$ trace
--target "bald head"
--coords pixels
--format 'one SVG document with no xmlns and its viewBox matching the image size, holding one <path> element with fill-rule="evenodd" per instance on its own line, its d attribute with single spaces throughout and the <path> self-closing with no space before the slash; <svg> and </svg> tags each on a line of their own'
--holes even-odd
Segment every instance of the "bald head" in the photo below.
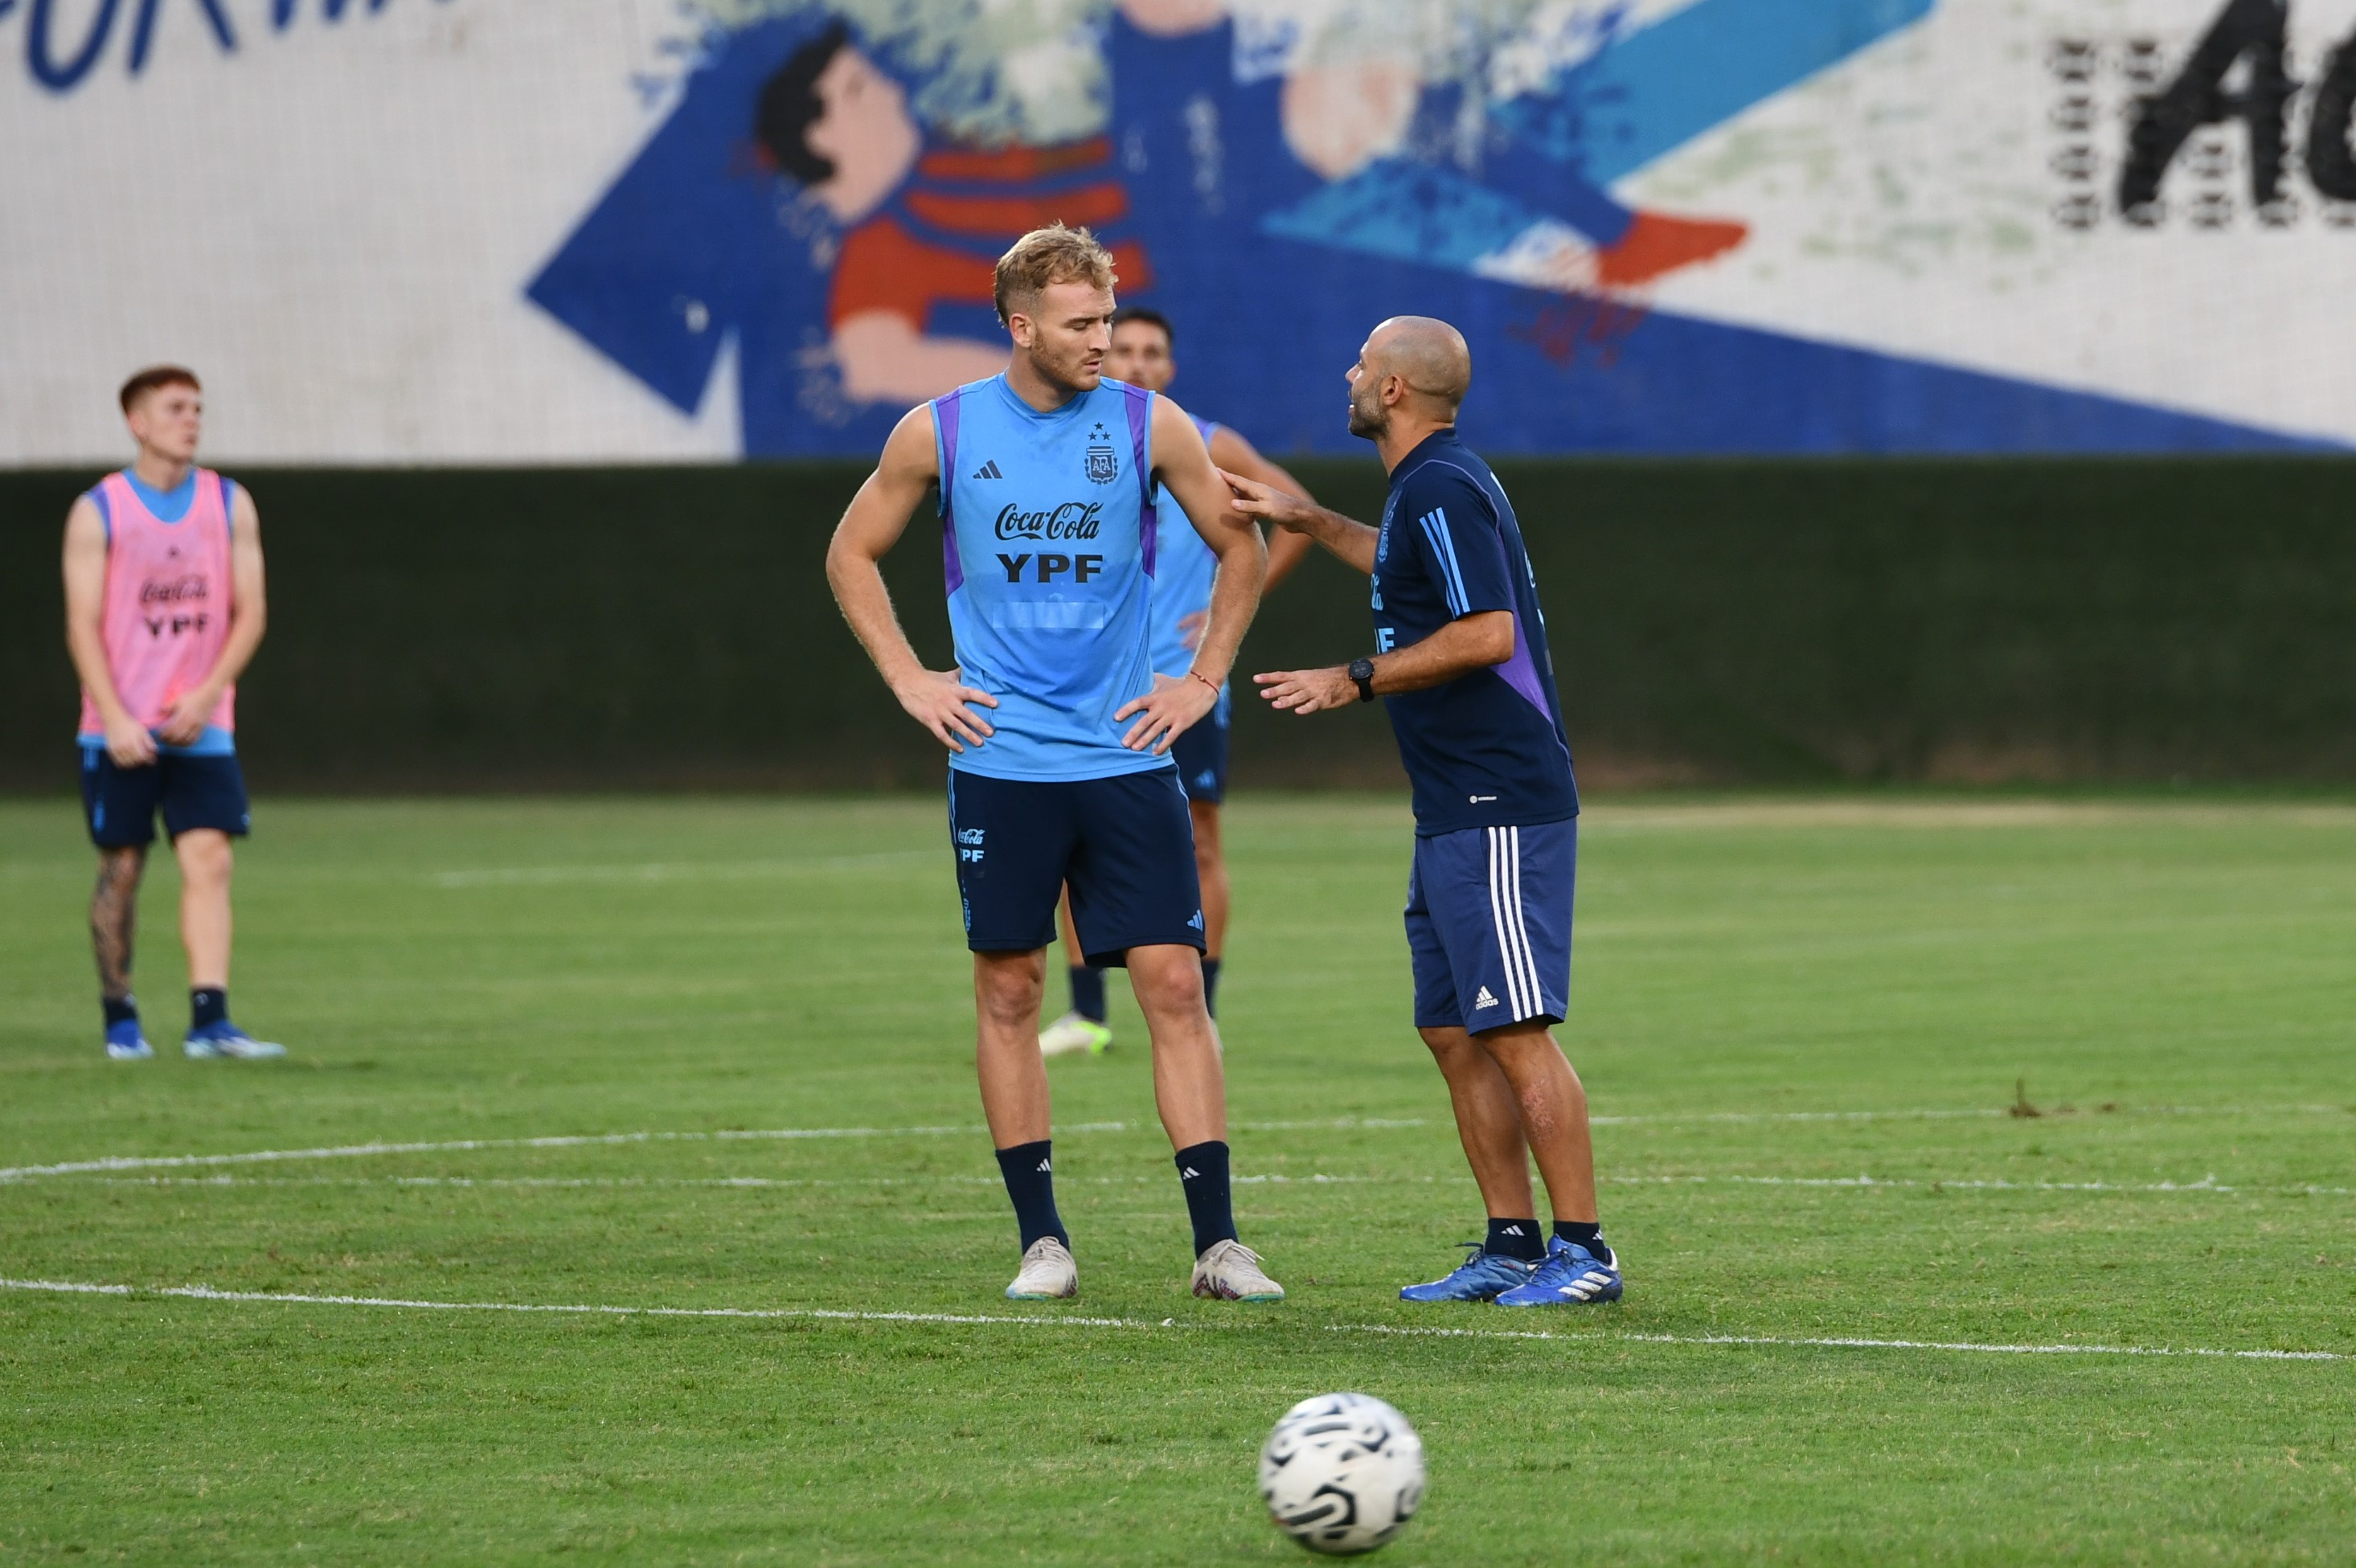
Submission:
<svg viewBox="0 0 2356 1568">
<path fill-rule="evenodd" d="M 1430 411 L 1436 417 L 1452 421 L 1470 388 L 1472 362 L 1464 336 L 1447 322 L 1423 316 L 1397 316 L 1381 323 L 1368 339 L 1364 355 L 1366 367 L 1376 377 L 1398 376 L 1420 398 L 1436 406 Z"/>
</svg>

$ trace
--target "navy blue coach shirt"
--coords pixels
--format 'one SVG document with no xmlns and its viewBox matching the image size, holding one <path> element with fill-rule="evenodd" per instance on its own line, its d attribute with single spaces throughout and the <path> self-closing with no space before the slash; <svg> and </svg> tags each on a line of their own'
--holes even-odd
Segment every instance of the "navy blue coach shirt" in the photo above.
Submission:
<svg viewBox="0 0 2356 1568">
<path fill-rule="evenodd" d="M 1514 653 L 1505 664 L 1475 670 L 1435 688 L 1384 698 L 1412 789 L 1419 837 L 1474 828 L 1549 823 L 1576 816 L 1580 806 L 1535 579 L 1513 509 L 1487 464 L 1459 442 L 1452 430 L 1439 431 L 1419 444 L 1394 470 L 1379 534 L 1372 596 L 1377 654 L 1413 645 L 1464 615 L 1505 610 L 1515 617 Z"/>
</svg>

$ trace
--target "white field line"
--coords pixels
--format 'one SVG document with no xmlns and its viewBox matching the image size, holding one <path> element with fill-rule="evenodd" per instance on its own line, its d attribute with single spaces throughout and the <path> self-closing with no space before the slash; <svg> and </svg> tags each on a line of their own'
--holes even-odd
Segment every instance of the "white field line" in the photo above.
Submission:
<svg viewBox="0 0 2356 1568">
<path fill-rule="evenodd" d="M 496 1149 L 605 1147 L 676 1142 L 776 1141 L 981 1135 L 986 1129 L 975 1125 L 895 1127 L 828 1127 L 622 1133 L 412 1142 L 389 1142 L 204 1155 L 108 1157 L 87 1160 L 0 1168 L 0 1183 L 61 1175 Z M 1590 1125 L 1602 1126 L 1996 1119 L 2008 1114 L 1998 1108 L 1933 1108 L 1825 1112 L 1729 1113 L 1590 1117 Z M 1343 1117 L 1314 1120 L 1242 1121 L 1230 1124 L 1237 1131 L 1408 1129 L 1425 1126 L 1426 1118 Z M 2115 1113 L 2122 1115 L 2341 1115 L 2348 1108 L 2324 1104 L 2268 1107 L 2144 1106 Z M 1098 1122 L 1057 1128 L 1064 1135 L 1119 1133 L 1145 1130 L 1146 1123 Z"/>
<path fill-rule="evenodd" d="M 1603 1176 L 1604 1182 L 1629 1185 L 1673 1185 L 1719 1183 L 1781 1187 L 1837 1189 L 1914 1189 L 1930 1190 L 2071 1192 L 2140 1194 L 2254 1194 L 2301 1196 L 2356 1196 L 2356 1189 L 2310 1185 L 2248 1186 L 2222 1184 L 2212 1175 L 2194 1182 L 2019 1181 L 2005 1179 L 1875 1178 L 1869 1175 L 1841 1178 L 1809 1178 L 1722 1174 L 1715 1175 Z"/>
<path fill-rule="evenodd" d="M 215 1302 L 366 1307 L 445 1312 L 773 1320 L 798 1320 L 1143 1330 L 1212 1327 L 1202 1322 L 1096 1317 L 779 1308 L 682 1307 L 603 1305 L 439 1301 L 407 1298 L 221 1290 L 207 1286 L 148 1286 L 0 1277 L 0 1289 L 29 1293 L 126 1298 L 176 1298 Z M 1603 1331 L 1581 1334 L 1330 1323 L 1330 1332 L 1384 1336 L 1579 1343 L 1614 1341 L 1701 1347 L 1812 1348 L 1997 1354 L 2193 1358 L 2337 1362 L 2352 1359 L 2345 1353 L 2317 1350 L 2246 1349 L 2071 1344 L 2017 1344 L 1746 1335 L 1676 1335 Z"/>
<path fill-rule="evenodd" d="M 1600 803 L 1581 815 L 1581 836 L 1668 829 L 1828 828 L 2006 829 L 2098 827 L 2293 827 L 2343 829 L 2356 827 L 2356 809 L 2340 803 L 2208 805 L 2135 802 L 1874 800 L 1812 799 L 1616 805 Z"/>
<path fill-rule="evenodd" d="M 679 1142 L 773 1141 L 985 1135 L 984 1126 L 968 1125 L 937 1126 L 798 1128 L 622 1133 L 393 1143 L 390 1142 L 206 1155 L 119 1157 L 0 1168 L 0 1183 L 46 1177 L 127 1170 L 176 1168 L 497 1149 L 604 1147 Z M 1345 1117 L 1328 1120 L 1231 1124 L 1239 1131 L 1419 1127 L 1422 1119 L 1388 1120 Z M 1058 1129 L 1061 1134 L 1121 1133 L 1138 1129 L 1139 1124 L 1104 1122 L 1077 1124 Z"/>
<path fill-rule="evenodd" d="M 841 1179 L 705 1178 L 473 1178 L 441 1176 L 279 1179 L 217 1175 L 191 1177 L 97 1177 L 96 1184 L 116 1186 L 242 1187 L 247 1188 L 376 1187 L 525 1189 L 602 1189 L 681 1188 L 747 1189 L 974 1186 L 1001 1187 L 1000 1176 L 941 1175 L 922 1177 Z M 1437 1178 L 1331 1175 L 1242 1174 L 1230 1177 L 1234 1185 L 1290 1185 L 1434 1183 Z M 1167 1178 L 1141 1176 L 1058 1179 L 1059 1187 L 1087 1185 L 1120 1186 L 1159 1184 Z"/>
<path fill-rule="evenodd" d="M 530 886 L 590 883 L 656 883 L 683 880 L 758 880 L 816 870 L 850 869 L 883 864 L 947 857 L 946 852 L 928 848 L 874 852 L 829 857 L 719 862 L 667 862 L 627 864 L 586 864 L 447 870 L 425 874 L 424 880 L 439 888 L 458 889 L 490 886 Z"/>
<path fill-rule="evenodd" d="M 998 1176 L 945 1174 L 929 1176 L 836 1179 L 617 1177 L 536 1177 L 382 1176 L 343 1178 L 254 1178 L 221 1174 L 206 1176 L 94 1177 L 96 1183 L 109 1186 L 235 1188 L 390 1187 L 539 1189 L 934 1188 L 946 1185 L 1000 1186 Z M 1998 1179 L 1909 1179 L 1871 1177 L 1807 1178 L 1720 1173 L 1674 1175 L 1603 1175 L 1605 1184 L 1637 1186 L 1730 1185 L 1858 1190 L 1906 1189 L 1945 1191 L 2113 1193 L 2125 1195 L 2356 1196 L 2356 1188 L 2302 1185 L 2252 1186 L 2222 1184 L 2212 1176 L 2190 1182 L 2020 1181 Z M 1289 1174 L 1236 1174 L 1235 1185 L 1431 1185 L 1442 1180 L 1469 1181 L 1469 1176 Z M 1063 1178 L 1059 1185 L 1151 1186 L 1163 1178 L 1139 1175 L 1127 1177 Z"/>
</svg>

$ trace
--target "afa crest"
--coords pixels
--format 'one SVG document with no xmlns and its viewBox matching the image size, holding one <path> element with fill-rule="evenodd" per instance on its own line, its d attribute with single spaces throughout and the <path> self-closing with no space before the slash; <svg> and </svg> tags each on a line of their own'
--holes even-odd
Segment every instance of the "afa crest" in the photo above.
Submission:
<svg viewBox="0 0 2356 1568">
<path fill-rule="evenodd" d="M 1098 422 L 1091 431 L 1091 444 L 1087 448 L 1084 467 L 1085 475 L 1096 484 L 1109 484 L 1116 480 L 1119 473 L 1117 453 L 1109 442 L 1108 432 L 1103 424 Z"/>
</svg>

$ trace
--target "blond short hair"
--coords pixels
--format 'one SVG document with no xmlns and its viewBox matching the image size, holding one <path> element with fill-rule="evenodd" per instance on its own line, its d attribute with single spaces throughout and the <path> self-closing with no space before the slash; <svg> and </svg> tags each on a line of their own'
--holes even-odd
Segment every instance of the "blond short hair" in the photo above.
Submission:
<svg viewBox="0 0 2356 1568">
<path fill-rule="evenodd" d="M 1111 253 L 1085 228 L 1069 228 L 1059 222 L 1024 234 L 997 261 L 994 279 L 994 302 L 1001 323 L 1011 323 L 1012 315 L 1033 303 L 1047 286 L 1061 283 L 1084 283 L 1110 293 L 1118 280 Z"/>
</svg>

